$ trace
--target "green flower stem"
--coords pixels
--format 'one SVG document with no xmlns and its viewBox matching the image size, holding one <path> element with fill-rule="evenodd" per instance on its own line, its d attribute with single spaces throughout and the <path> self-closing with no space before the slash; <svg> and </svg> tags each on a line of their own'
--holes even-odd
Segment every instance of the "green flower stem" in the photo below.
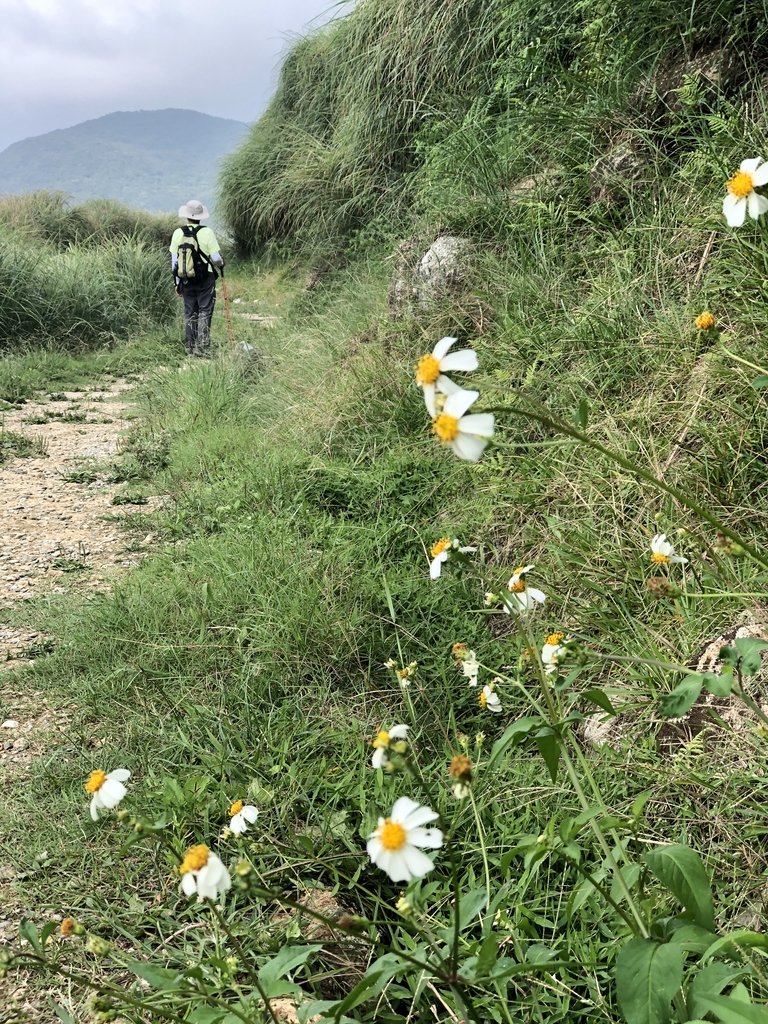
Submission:
<svg viewBox="0 0 768 1024">
<path fill-rule="evenodd" d="M 265 1010 L 274 1024 L 281 1024 L 263 987 L 256 971 L 251 968 L 249 961 L 241 944 L 230 928 L 220 910 L 213 900 L 208 900 L 209 907 L 220 927 L 228 937 L 242 964 L 248 972 L 249 977 L 264 1003 Z"/>
<path fill-rule="evenodd" d="M 724 347 L 721 347 L 721 352 L 725 355 L 737 362 L 742 364 L 759 373 L 764 374 L 768 373 L 768 369 L 762 367 L 757 364 L 753 363 L 734 353 L 730 350 Z"/>
<path fill-rule="evenodd" d="M 577 859 L 569 857 L 564 851 L 559 851 L 565 858 L 577 871 L 585 880 L 589 882 L 600 895 L 624 921 L 632 932 L 635 933 L 636 929 L 635 923 L 623 908 L 612 897 L 609 890 L 594 878 L 594 877 Z"/>
<path fill-rule="evenodd" d="M 590 817 L 589 824 L 598 842 L 630 909 L 636 924 L 636 929 L 642 937 L 647 937 L 649 933 L 644 920 L 604 834 L 594 817 Z M 553 729 L 559 730 L 561 718 L 555 697 L 540 658 L 539 651 L 526 620 L 521 620 L 521 628 L 531 650 L 535 653 L 535 663 L 539 677 L 541 691 L 550 716 L 550 723 Z M 560 745 L 560 753 L 571 783 L 584 810 L 591 811 L 592 805 L 587 798 L 576 770 L 564 741 Z M 589 782 L 595 798 L 601 811 L 607 816 L 607 811 L 591 770 L 585 761 L 578 745 L 573 745 L 581 767 Z M 612 835 L 615 845 L 619 848 L 619 837 L 613 830 Z"/>
<path fill-rule="evenodd" d="M 604 455 L 629 472 L 634 474 L 675 499 L 734 542 L 738 544 L 757 564 L 768 569 L 768 557 L 760 553 L 753 545 L 742 538 L 726 524 L 713 515 L 696 501 L 678 488 L 656 477 L 650 471 L 619 454 L 568 423 L 535 411 L 515 406 L 500 406 L 488 411 L 507 413 L 530 418 L 548 428 L 562 433 Z M 497 443 L 499 448 L 516 446 Z"/>
<path fill-rule="evenodd" d="M 473 790 L 471 783 L 469 786 L 469 798 L 471 803 L 477 831 L 483 863 L 486 887 L 486 912 L 489 911 L 491 886 L 490 871 L 486 843 L 485 834 L 480 817 Z"/>
</svg>

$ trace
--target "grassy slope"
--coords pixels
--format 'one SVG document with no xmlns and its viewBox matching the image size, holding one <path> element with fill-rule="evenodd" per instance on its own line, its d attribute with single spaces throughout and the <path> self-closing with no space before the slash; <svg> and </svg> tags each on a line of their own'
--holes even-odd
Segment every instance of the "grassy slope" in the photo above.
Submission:
<svg viewBox="0 0 768 1024">
<path fill-rule="evenodd" d="M 256 857 L 290 889 L 294 878 L 336 885 L 346 905 L 371 913 L 376 890 L 391 904 L 398 891 L 361 859 L 362 837 L 388 797 L 368 772 L 365 736 L 408 713 L 382 662 L 419 660 L 421 682 L 412 688 L 422 768 L 438 790 L 445 786 L 445 757 L 456 751 L 456 732 L 486 731 L 489 742 L 527 705 L 506 687 L 501 722 L 482 715 L 447 656 L 451 642 L 466 640 L 492 670 L 516 662 L 520 642 L 508 620 L 485 616 L 480 597 L 522 562 L 535 561 L 550 602 L 534 626 L 537 640 L 559 625 L 578 635 L 590 651 L 684 662 L 748 602 L 726 594 L 764 590 L 764 579 L 744 560 L 718 560 L 718 571 L 696 554 L 712 537 L 686 512 L 607 462 L 549 437 L 525 420 L 504 416 L 502 434 L 513 448 L 489 453 L 478 467 L 459 464 L 432 441 L 410 366 L 436 335 L 428 323 L 388 328 L 383 316 L 386 268 L 374 260 L 318 299 L 299 296 L 283 306 L 278 328 L 252 336 L 267 366 L 263 379 L 219 361 L 184 374 L 159 368 L 147 381 L 144 418 L 130 445 L 146 466 L 170 458 L 161 479 L 173 498 L 161 521 L 167 546 L 117 586 L 114 595 L 74 608 L 43 602 L 36 613 L 62 639 L 55 654 L 38 662 L 29 681 L 79 708 L 63 749 L 51 749 L 32 783 L 10 793 L 1 825 L 12 846 L 23 834 L 28 898 L 102 928 L 142 932 L 131 947 L 145 954 L 190 917 L 172 897 L 153 907 L 157 871 L 147 854 L 118 859 L 106 834 L 84 821 L 81 783 L 94 762 L 128 765 L 137 777 L 133 805 L 153 819 L 164 809 L 178 844 L 216 834 L 229 800 L 248 792 L 262 808 Z M 507 300 L 493 333 L 476 340 L 483 367 L 478 383 L 489 406 L 513 393 L 542 397 L 567 413 L 585 391 L 592 402 L 596 434 L 648 465 L 661 464 L 697 402 L 690 376 L 702 357 L 671 257 L 664 284 L 641 231 L 638 254 L 625 234 L 622 256 L 575 271 L 543 253 L 524 268 L 492 255 L 485 273 Z M 591 760 L 611 810 L 626 812 L 636 795 L 650 789 L 643 839 L 688 840 L 705 855 L 716 876 L 722 925 L 758 900 L 762 860 L 752 841 L 766 784 L 751 760 L 717 734 L 671 757 L 657 752 L 651 730 L 619 755 L 605 749 Z M 761 396 L 748 385 L 752 375 L 715 350 L 706 357 L 706 391 L 670 479 L 692 487 L 735 526 L 758 530 L 766 522 L 760 461 L 765 427 Z M 551 816 L 577 810 L 567 786 L 546 782 L 537 757 L 527 752 L 477 781 L 477 797 L 510 930 L 563 951 L 563 901 L 578 879 L 559 869 L 539 878 L 497 864 L 521 833 L 539 834 Z M 534 989 L 527 997 L 534 1019 L 608 1015 L 610 928 L 596 940 L 589 905 L 566 940 L 572 955 L 598 959 L 597 984 L 567 974 L 569 989 Z M 691 527 L 695 537 L 683 544 L 710 599 L 655 602 L 646 591 L 648 538 L 658 525 Z M 481 545 L 482 556 L 466 578 L 426 579 L 425 547 L 444 532 Z M 615 666 L 591 669 L 579 686 L 628 687 L 647 721 L 650 697 L 671 687 L 670 674 L 650 668 L 635 672 Z M 232 297 L 262 297 L 261 309 L 296 282 L 249 274 L 231 282 Z M 465 885 L 483 873 L 469 823 L 459 814 Z M 728 344 L 754 359 L 747 318 L 733 324 Z M 255 946 L 280 939 L 265 917 Z M 162 952 L 171 962 L 197 953 L 180 945 Z M 43 852 L 50 860 L 43 873 L 33 867 Z M 754 870 L 746 877 L 736 867 L 745 858 Z M 396 622 L 385 599 L 385 577 Z"/>
</svg>

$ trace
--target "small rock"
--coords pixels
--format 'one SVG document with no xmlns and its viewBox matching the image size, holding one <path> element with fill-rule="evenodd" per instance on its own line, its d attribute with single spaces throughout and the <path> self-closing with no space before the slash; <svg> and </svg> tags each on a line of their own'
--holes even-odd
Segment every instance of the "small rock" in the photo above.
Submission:
<svg viewBox="0 0 768 1024">
<path fill-rule="evenodd" d="M 4 729 L 8 729 L 10 730 L 19 728 L 19 722 L 13 719 L 9 719 L 4 721 L 0 727 Z"/>
</svg>

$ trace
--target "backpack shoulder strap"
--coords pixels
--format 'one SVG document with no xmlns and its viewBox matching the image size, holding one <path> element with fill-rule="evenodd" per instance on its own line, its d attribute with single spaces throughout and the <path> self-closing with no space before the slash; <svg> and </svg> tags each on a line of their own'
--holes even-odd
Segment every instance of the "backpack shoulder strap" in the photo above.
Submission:
<svg viewBox="0 0 768 1024">
<path fill-rule="evenodd" d="M 194 237 L 196 245 L 197 252 L 202 259 L 207 263 L 212 270 L 214 275 L 218 276 L 210 258 L 201 248 L 197 237 L 200 231 L 204 229 L 204 225 L 197 225 L 193 226 L 187 225 L 190 229 L 190 237 Z"/>
</svg>

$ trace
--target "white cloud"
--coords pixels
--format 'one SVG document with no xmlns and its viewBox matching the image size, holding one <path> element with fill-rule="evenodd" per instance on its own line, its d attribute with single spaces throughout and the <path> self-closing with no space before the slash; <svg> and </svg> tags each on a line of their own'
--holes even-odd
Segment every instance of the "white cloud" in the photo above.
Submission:
<svg viewBox="0 0 768 1024">
<path fill-rule="evenodd" d="M 310 23 L 319 24 L 340 13 L 341 6 L 333 0 L 234 0 L 133 0 L 111 4 L 102 0 L 0 0 L 0 95 L 4 98 L 0 115 L 0 149 L 12 141 L 117 110 L 154 109 L 177 106 L 247 121 L 255 119 L 264 108 L 274 87 L 280 59 L 288 46 L 288 37 L 302 31 Z"/>
</svg>

